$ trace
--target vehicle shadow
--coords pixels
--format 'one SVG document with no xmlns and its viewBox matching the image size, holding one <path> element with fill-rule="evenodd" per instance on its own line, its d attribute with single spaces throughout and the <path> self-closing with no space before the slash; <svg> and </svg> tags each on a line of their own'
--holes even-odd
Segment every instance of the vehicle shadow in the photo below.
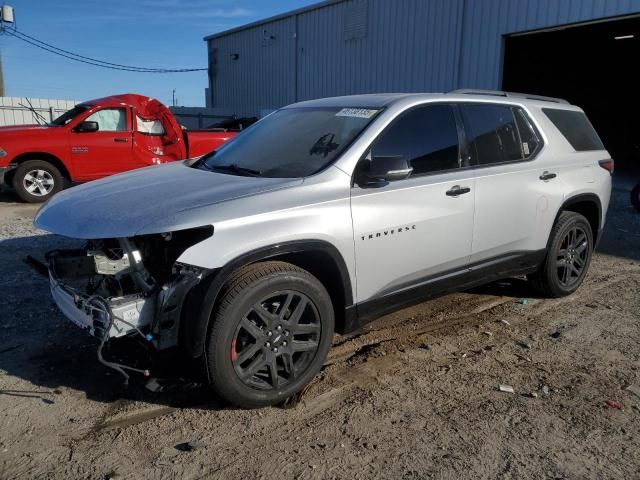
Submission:
<svg viewBox="0 0 640 480">
<path fill-rule="evenodd" d="M 498 296 L 499 297 L 506 296 L 521 299 L 534 299 L 545 298 L 537 292 L 525 278 L 509 278 L 501 280 L 467 290 L 467 293 L 482 295 Z"/>
<path fill-rule="evenodd" d="M 12 189 L 7 189 L 9 188 L 5 187 L 0 191 L 0 204 L 5 203 L 18 203 L 22 201 L 19 198 Z"/>
<path fill-rule="evenodd" d="M 30 388 L 0 389 L 0 396 L 40 399 L 44 403 L 55 401 L 55 396 L 63 388 L 84 392 L 88 399 L 109 404 L 117 400 L 132 400 L 179 408 L 193 407 L 215 409 L 226 408 L 226 404 L 215 396 L 206 384 L 204 375 L 198 363 L 188 360 L 177 352 L 148 355 L 150 347 L 131 339 L 124 339 L 108 343 L 103 353 L 107 359 L 150 370 L 151 376 L 159 379 L 160 391 L 151 392 L 144 386 L 149 379 L 138 373 L 132 373 L 128 386 L 124 387 L 122 375 L 98 362 L 97 356 L 98 341 L 77 328 L 60 313 L 51 299 L 48 278 L 39 273 L 23 260 L 29 255 L 43 261 L 44 252 L 58 248 L 75 248 L 80 242 L 53 235 L 36 235 L 0 240 L 0 260 L 4 273 L 0 281 L 4 293 L 0 298 L 0 359 L 0 370 L 30 383 Z"/>
</svg>

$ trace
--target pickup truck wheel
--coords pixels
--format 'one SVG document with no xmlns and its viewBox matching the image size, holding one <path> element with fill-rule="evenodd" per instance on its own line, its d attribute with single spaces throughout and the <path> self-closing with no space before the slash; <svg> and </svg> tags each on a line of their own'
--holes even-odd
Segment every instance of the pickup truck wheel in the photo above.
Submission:
<svg viewBox="0 0 640 480">
<path fill-rule="evenodd" d="M 19 197 L 23 200 L 30 203 L 38 203 L 46 201 L 63 188 L 63 178 L 59 170 L 49 162 L 38 160 L 30 160 L 21 164 L 17 167 L 13 177 L 13 183 L 14 189 Z"/>
<path fill-rule="evenodd" d="M 551 242 L 544 263 L 538 271 L 528 276 L 529 280 L 536 289 L 547 297 L 557 298 L 571 294 L 581 285 L 588 270 L 592 256 L 593 246 L 593 234 L 589 223 L 583 215 L 569 211 L 564 211 L 560 215 L 551 232 Z"/>
<path fill-rule="evenodd" d="M 232 403 L 244 408 L 252 408 L 278 404 L 302 389 L 320 370 L 330 347 L 334 328 L 334 314 L 330 297 L 323 285 L 310 273 L 291 264 L 277 261 L 269 261 L 243 267 L 232 276 L 221 292 L 208 339 L 207 352 L 210 380 L 216 393 Z"/>
</svg>

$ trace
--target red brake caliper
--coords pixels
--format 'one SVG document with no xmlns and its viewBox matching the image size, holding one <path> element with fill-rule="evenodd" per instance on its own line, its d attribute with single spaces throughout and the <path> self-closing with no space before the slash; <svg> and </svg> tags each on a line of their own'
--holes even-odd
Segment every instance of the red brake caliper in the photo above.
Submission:
<svg viewBox="0 0 640 480">
<path fill-rule="evenodd" d="M 231 348 L 231 359 L 232 361 L 236 361 L 237 359 L 236 344 L 236 340 L 235 337 L 232 341 Z"/>
</svg>

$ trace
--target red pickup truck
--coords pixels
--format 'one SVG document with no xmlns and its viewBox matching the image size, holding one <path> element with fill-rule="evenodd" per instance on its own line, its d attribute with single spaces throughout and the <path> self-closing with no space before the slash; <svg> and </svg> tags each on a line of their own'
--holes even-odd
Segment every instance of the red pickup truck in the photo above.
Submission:
<svg viewBox="0 0 640 480">
<path fill-rule="evenodd" d="M 200 156 L 217 148 L 238 133 L 225 129 L 194 131 L 184 130 L 167 107 L 157 100 L 134 94 L 123 94 L 84 102 L 71 109 L 49 124 L 0 127 L 0 184 L 11 185 L 19 196 L 27 202 L 43 202 L 62 189 L 65 183 L 84 182 L 137 168 Z"/>
</svg>

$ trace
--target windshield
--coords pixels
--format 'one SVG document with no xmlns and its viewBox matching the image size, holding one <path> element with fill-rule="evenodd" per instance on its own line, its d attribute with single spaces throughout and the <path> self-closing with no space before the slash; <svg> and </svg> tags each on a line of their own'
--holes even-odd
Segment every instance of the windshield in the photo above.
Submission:
<svg viewBox="0 0 640 480">
<path fill-rule="evenodd" d="M 59 126 L 63 126 L 67 124 L 79 115 L 87 111 L 89 107 L 85 105 L 77 105 L 60 116 L 53 121 L 50 125 Z"/>
<path fill-rule="evenodd" d="M 314 174 L 333 162 L 340 154 L 364 129 L 372 120 L 380 110 L 372 109 L 328 107 L 329 108 L 288 108 L 277 111 L 245 130 L 234 139 L 203 158 L 196 166 L 204 169 L 239 175 L 286 178 L 304 177 Z"/>
</svg>

